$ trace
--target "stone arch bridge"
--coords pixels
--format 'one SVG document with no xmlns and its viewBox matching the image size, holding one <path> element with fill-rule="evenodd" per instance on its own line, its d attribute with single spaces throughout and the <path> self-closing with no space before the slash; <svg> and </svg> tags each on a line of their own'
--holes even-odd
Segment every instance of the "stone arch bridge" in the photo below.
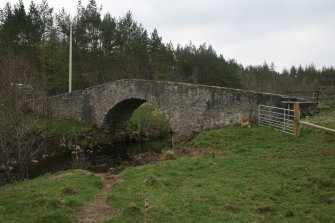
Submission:
<svg viewBox="0 0 335 223">
<path fill-rule="evenodd" d="M 107 129 L 113 133 L 117 133 L 126 130 L 128 120 L 135 109 L 145 102 L 151 103 L 158 106 L 165 115 L 169 122 L 174 136 L 177 140 L 186 139 L 201 131 L 237 124 L 244 120 L 257 121 L 258 105 L 262 104 L 281 107 L 284 96 L 265 93 L 220 87 L 162 81 L 155 81 L 130 79 L 128 80 L 120 80 L 110 83 L 99 85 L 89 88 L 55 96 L 48 97 L 48 112 L 53 116 L 68 119 L 76 120 L 80 122 Z"/>
</svg>

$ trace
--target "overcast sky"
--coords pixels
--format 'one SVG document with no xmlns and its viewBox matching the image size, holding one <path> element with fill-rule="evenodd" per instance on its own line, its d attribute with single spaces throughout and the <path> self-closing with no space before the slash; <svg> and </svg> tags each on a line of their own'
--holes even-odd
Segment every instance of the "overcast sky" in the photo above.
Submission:
<svg viewBox="0 0 335 223">
<path fill-rule="evenodd" d="M 212 45 L 215 50 L 226 58 L 235 59 L 244 65 L 258 65 L 264 62 L 275 64 L 277 70 L 281 71 L 284 67 L 288 68 L 292 65 L 306 65 L 313 62 L 318 68 L 335 65 L 335 0 L 204 0 L 200 1 L 187 0 L 96 0 L 97 4 L 103 6 L 103 13 L 110 12 L 112 16 L 118 18 L 124 16 L 129 9 L 133 14 L 135 20 L 140 23 L 150 32 L 156 27 L 164 42 L 171 41 L 175 47 L 179 42 L 183 45 L 191 41 L 197 46 L 205 42 Z M 57 12 L 63 7 L 69 12 L 75 13 L 78 0 L 48 0 L 49 5 Z M 0 0 L 1 9 L 8 0 Z M 24 4 L 29 5 L 30 0 L 23 0 Z M 83 5 L 87 4 L 88 0 L 82 0 Z M 9 0 L 14 4 L 17 0 Z M 40 4 L 40 0 L 34 1 Z"/>
</svg>

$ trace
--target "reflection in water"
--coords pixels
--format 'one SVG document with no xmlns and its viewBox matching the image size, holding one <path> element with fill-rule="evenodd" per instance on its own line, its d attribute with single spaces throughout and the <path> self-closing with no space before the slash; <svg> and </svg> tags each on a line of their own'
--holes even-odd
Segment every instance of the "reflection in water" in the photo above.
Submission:
<svg viewBox="0 0 335 223">
<path fill-rule="evenodd" d="M 142 153 L 151 152 L 158 154 L 171 147 L 171 141 L 165 139 L 163 140 L 154 140 L 135 142 L 123 142 L 112 145 L 101 145 L 91 150 L 86 149 L 86 150 L 62 154 L 61 156 L 53 157 L 46 157 L 35 164 L 31 164 L 29 167 L 29 171 L 30 179 L 44 174 L 50 172 L 50 173 L 75 167 L 85 168 L 95 172 L 101 172 L 105 171 L 111 167 L 115 167 L 124 161 L 131 161 L 133 157 Z M 0 185 L 7 183 L 3 172 L 0 172 Z"/>
</svg>

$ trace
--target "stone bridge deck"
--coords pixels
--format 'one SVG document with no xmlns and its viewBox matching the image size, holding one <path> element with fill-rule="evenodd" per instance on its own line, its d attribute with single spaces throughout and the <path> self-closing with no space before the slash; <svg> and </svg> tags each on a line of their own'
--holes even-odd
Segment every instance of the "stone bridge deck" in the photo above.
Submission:
<svg viewBox="0 0 335 223">
<path fill-rule="evenodd" d="M 89 88 L 51 97 L 48 100 L 48 109 L 52 116 L 75 120 L 102 128 L 106 128 L 115 133 L 126 130 L 127 122 L 133 111 L 143 103 L 146 102 L 157 105 L 165 115 L 169 122 L 173 133 L 176 139 L 185 139 L 190 137 L 195 133 L 202 131 L 240 123 L 241 119 L 252 121 L 257 121 L 258 105 L 262 104 L 280 107 L 284 107 L 282 103 L 284 96 L 280 95 L 220 87 L 162 81 L 156 81 L 131 79 L 129 80 L 119 80 L 114 82 L 96 86 Z"/>
</svg>

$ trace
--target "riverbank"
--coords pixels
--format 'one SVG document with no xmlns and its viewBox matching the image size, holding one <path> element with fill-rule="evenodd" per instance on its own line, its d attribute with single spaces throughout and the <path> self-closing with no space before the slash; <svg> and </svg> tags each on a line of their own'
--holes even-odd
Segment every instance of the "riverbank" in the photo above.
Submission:
<svg viewBox="0 0 335 223">
<path fill-rule="evenodd" d="M 108 174 L 111 180 L 107 185 L 101 186 L 100 177 L 96 178 L 100 184 L 98 188 L 92 184 L 81 181 L 80 185 L 74 184 L 74 190 L 85 191 L 79 187 L 87 185 L 91 189 L 92 193 L 87 196 L 70 211 L 66 209 L 60 214 L 62 217 L 47 221 L 44 212 L 48 212 L 50 208 L 58 207 L 57 200 L 69 200 L 71 195 L 65 195 L 62 190 L 67 187 L 56 183 L 45 184 L 45 190 L 56 190 L 51 201 L 52 205 L 36 204 L 34 195 L 37 190 L 31 184 L 35 182 L 39 184 L 44 177 L 21 183 L 0 187 L 0 217 L 6 222 L 20 222 L 19 214 L 13 210 L 14 204 L 18 210 L 24 209 L 31 210 L 31 214 L 26 214 L 25 222 L 41 222 L 40 218 L 47 222 L 75 222 L 79 215 L 85 215 L 90 220 L 92 205 L 98 204 L 112 211 L 103 219 L 110 219 L 106 222 L 295 222 L 333 222 L 335 210 L 335 139 L 334 134 L 315 129 L 303 128 L 300 137 L 296 138 L 271 129 L 255 126 L 248 128 L 235 127 L 204 132 L 200 134 L 190 142 L 180 145 L 174 150 L 159 155 L 155 154 L 141 155 L 137 158 L 142 161 L 136 166 L 112 170 Z M 333 111 L 328 110 L 308 119 L 312 122 L 321 120 L 326 124 L 333 125 Z M 96 175 L 88 175 L 90 179 Z"/>
<path fill-rule="evenodd" d="M 156 154 L 150 159 L 153 159 L 164 151 L 171 148 L 171 141 L 165 138 L 137 141 L 136 140 L 117 142 L 108 142 L 102 138 L 99 139 L 97 135 L 90 135 L 89 139 L 87 139 L 88 135 L 80 135 L 74 140 L 70 138 L 66 139 L 62 136 L 54 136 L 48 143 L 50 145 L 47 150 L 27 162 L 27 167 L 29 175 L 24 179 L 32 179 L 47 173 L 54 173 L 58 171 L 75 168 L 88 170 L 94 172 L 102 173 L 111 168 L 119 169 L 123 169 L 128 166 L 132 166 L 141 164 L 147 160 L 152 154 Z M 11 182 L 8 179 L 0 164 L 0 186 Z M 20 172 L 17 168 L 17 163 L 13 163 L 11 173 L 14 177 L 19 178 Z"/>
<path fill-rule="evenodd" d="M 131 121 L 132 124 L 129 132 L 113 135 L 107 131 L 102 129 L 97 129 L 87 125 L 74 121 L 33 115 L 27 114 L 24 124 L 29 126 L 32 132 L 43 132 L 44 137 L 35 141 L 35 145 L 29 147 L 29 152 L 23 156 L 19 154 L 20 150 L 28 151 L 27 148 L 12 149 L 7 155 L 0 157 L 0 185 L 22 180 L 31 179 L 49 172 L 53 173 L 57 171 L 73 168 L 78 168 L 101 172 L 121 163 L 133 160 L 133 157 L 140 153 L 151 151 L 158 153 L 171 147 L 171 138 L 170 133 L 167 129 L 167 123 L 164 117 L 157 108 L 152 105 L 146 104 L 135 111 Z M 145 115 L 145 122 L 141 121 Z M 154 134 L 151 130 L 156 130 Z"/>
</svg>

